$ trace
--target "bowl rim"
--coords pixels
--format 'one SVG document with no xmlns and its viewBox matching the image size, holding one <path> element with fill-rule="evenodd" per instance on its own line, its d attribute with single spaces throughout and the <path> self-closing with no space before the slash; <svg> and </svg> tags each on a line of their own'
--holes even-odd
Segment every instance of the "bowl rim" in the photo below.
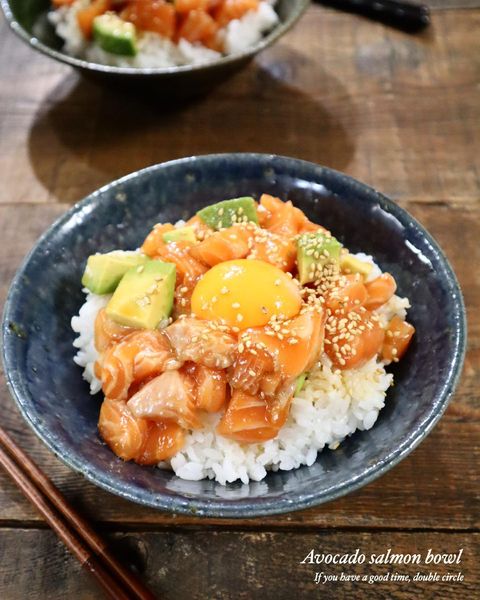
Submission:
<svg viewBox="0 0 480 600">
<path fill-rule="evenodd" d="M 84 476 L 87 480 L 109 492 L 141 505 L 176 513 L 213 518 L 249 518 L 279 514 L 305 509 L 332 501 L 358 489 L 380 477 L 411 453 L 425 438 L 441 418 L 460 379 L 466 350 L 467 336 L 466 310 L 460 286 L 452 267 L 438 243 L 424 227 L 404 209 L 375 189 L 339 171 L 300 159 L 278 155 L 255 153 L 218 153 L 186 157 L 152 165 L 128 174 L 101 187 L 85 197 L 64 213 L 40 236 L 22 262 L 11 283 L 3 311 L 2 324 L 2 357 L 7 387 L 23 417 L 34 432 L 43 442 L 65 465 Z M 368 466 L 358 474 L 353 475 L 340 484 L 326 489 L 319 495 L 313 492 L 294 499 L 282 497 L 264 498 L 256 497 L 254 508 L 248 505 L 249 499 L 237 499 L 201 500 L 185 496 L 174 495 L 165 499 L 159 494 L 147 496 L 135 494 L 116 485 L 114 475 L 109 476 L 100 470 L 86 467 L 85 462 L 64 452 L 63 444 L 59 444 L 42 426 L 40 418 L 30 413 L 23 397 L 20 383 L 22 376 L 15 367 L 9 349 L 8 333 L 11 313 L 16 302 L 16 296 L 20 293 L 23 274 L 38 247 L 75 215 L 94 203 L 98 196 L 133 179 L 162 169 L 205 161 L 225 160 L 230 159 L 247 162 L 277 160 L 283 164 L 294 163 L 345 181 L 360 194 L 365 194 L 378 202 L 380 206 L 402 222 L 406 220 L 427 240 L 440 261 L 455 295 L 455 342 L 452 360 L 445 382 L 437 401 L 427 415 L 404 440 L 397 448 L 389 452 L 374 464 Z"/>
<path fill-rule="evenodd" d="M 59 50 L 53 49 L 41 41 L 34 35 L 29 34 L 16 19 L 10 5 L 10 0 L 0 0 L 0 4 L 7 22 L 13 32 L 31 47 L 43 54 L 70 66 L 87 71 L 116 75 L 146 76 L 151 75 L 174 75 L 184 73 L 193 73 L 204 71 L 214 70 L 218 67 L 230 65 L 250 58 L 270 46 L 292 27 L 302 15 L 310 4 L 310 0 L 297 0 L 297 5 L 287 19 L 279 24 L 255 45 L 239 53 L 223 56 L 216 61 L 191 65 L 182 65 L 178 66 L 141 68 L 133 67 L 119 67 L 97 63 L 71 56 Z"/>
</svg>

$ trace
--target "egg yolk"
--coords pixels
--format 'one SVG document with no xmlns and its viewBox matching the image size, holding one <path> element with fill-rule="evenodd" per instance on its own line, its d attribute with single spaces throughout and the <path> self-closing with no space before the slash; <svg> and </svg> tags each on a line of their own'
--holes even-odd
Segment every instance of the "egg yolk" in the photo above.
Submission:
<svg viewBox="0 0 480 600">
<path fill-rule="evenodd" d="M 258 260 L 243 259 L 223 262 L 210 269 L 196 285 L 191 300 L 192 310 L 200 319 L 221 320 L 231 326 L 235 326 L 241 329 L 266 325 L 272 316 L 292 317 L 299 312 L 301 305 L 301 296 L 297 284 L 284 272 L 271 264 Z"/>
</svg>

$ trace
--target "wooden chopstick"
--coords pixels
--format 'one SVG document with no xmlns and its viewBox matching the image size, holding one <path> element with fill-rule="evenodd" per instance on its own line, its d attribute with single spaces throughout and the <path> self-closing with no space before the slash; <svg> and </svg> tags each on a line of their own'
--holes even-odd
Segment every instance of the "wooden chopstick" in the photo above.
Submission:
<svg viewBox="0 0 480 600">
<path fill-rule="evenodd" d="M 94 532 L 90 526 L 68 503 L 60 492 L 41 470 L 20 448 L 0 426 L 0 464 L 24 494 L 38 510 L 58 536 L 86 569 L 92 573 L 109 597 L 119 600 L 156 600 L 154 596 L 131 571 L 122 566 L 107 550 L 105 542 Z"/>
</svg>

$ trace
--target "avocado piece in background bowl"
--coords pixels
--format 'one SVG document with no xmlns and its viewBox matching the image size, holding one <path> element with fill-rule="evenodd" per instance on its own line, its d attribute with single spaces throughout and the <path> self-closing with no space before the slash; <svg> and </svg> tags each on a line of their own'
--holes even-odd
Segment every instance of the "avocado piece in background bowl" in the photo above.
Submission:
<svg viewBox="0 0 480 600">
<path fill-rule="evenodd" d="M 126 56 L 135 56 L 138 50 L 137 45 L 137 35 L 135 25 L 122 19 L 117 14 L 110 12 L 104 14 L 96 17 L 93 22 L 93 37 L 100 47 L 107 52 L 114 54 Z"/>
</svg>

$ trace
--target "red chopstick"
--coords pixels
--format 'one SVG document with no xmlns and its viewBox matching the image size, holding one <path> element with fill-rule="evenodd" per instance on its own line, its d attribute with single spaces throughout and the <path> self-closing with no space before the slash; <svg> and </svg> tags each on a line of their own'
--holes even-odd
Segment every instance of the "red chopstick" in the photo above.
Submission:
<svg viewBox="0 0 480 600">
<path fill-rule="evenodd" d="M 106 544 L 92 529 L 88 523 L 69 505 L 61 493 L 39 468 L 17 445 L 0 426 L 0 464 L 15 483 L 42 515 L 53 530 L 80 562 L 83 567 L 93 575 L 109 597 L 115 600 L 155 600 L 156 596 L 151 593 L 132 572 L 124 567 L 108 552 Z"/>
</svg>

